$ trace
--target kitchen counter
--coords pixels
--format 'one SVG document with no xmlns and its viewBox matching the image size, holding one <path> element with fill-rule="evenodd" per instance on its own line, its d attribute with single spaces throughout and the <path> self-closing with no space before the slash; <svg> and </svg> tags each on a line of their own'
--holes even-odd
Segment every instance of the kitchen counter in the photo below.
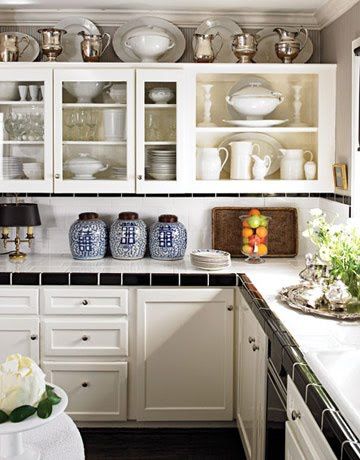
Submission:
<svg viewBox="0 0 360 460">
<path fill-rule="evenodd" d="M 298 274 L 305 265 L 302 257 L 291 259 L 267 259 L 265 264 L 251 265 L 246 263 L 241 259 L 234 259 L 229 269 L 210 273 L 194 268 L 188 255 L 183 261 L 169 262 L 156 261 L 148 258 L 135 261 L 123 261 L 107 258 L 96 261 L 75 261 L 68 255 L 31 255 L 21 264 L 11 263 L 6 255 L 0 261 L 0 284 L 27 285 L 48 285 L 52 284 L 73 285 L 113 285 L 134 286 L 138 285 L 159 286 L 239 286 L 256 316 L 270 339 L 272 352 L 279 349 L 281 357 L 277 367 L 283 367 L 289 375 L 293 377 L 306 402 L 339 458 L 360 458 L 360 429 L 348 417 L 346 422 L 338 408 L 343 407 L 344 391 L 346 396 L 346 391 L 333 380 L 324 378 L 314 358 L 318 352 L 353 352 L 360 349 L 360 324 L 319 318 L 293 311 L 277 299 L 279 288 L 299 282 Z M 346 376 L 352 364 L 343 359 L 336 369 L 336 374 Z M 360 382 L 353 381 L 354 387 Z"/>
</svg>

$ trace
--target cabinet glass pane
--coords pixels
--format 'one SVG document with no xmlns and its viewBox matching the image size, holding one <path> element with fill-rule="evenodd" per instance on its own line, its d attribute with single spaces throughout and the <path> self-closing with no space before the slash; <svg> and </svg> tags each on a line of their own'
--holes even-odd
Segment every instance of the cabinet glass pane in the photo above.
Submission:
<svg viewBox="0 0 360 460">
<path fill-rule="evenodd" d="M 81 81 L 79 82 L 63 82 L 63 124 L 62 128 L 63 138 L 63 180 L 114 180 L 123 181 L 127 180 L 127 82 Z"/>
<path fill-rule="evenodd" d="M 44 107 L 43 100 L 44 82 L 26 82 L 0 81 L 0 154 L 1 158 L 0 165 L 0 180 L 42 180 L 44 176 Z"/>
<path fill-rule="evenodd" d="M 176 169 L 177 162 L 176 157 L 177 123 L 176 116 L 177 88 L 175 82 L 145 82 L 145 118 L 144 123 L 145 131 L 144 135 L 145 141 L 145 180 L 176 180 L 177 176 Z"/>
</svg>

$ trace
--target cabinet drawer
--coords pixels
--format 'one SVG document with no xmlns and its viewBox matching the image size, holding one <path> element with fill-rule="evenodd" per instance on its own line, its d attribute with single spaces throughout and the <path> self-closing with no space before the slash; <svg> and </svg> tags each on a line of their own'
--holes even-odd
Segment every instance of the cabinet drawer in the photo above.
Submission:
<svg viewBox="0 0 360 460">
<path fill-rule="evenodd" d="M 35 317 L 0 317 L 0 362 L 3 362 L 8 355 L 16 353 L 32 358 L 37 363 L 39 363 L 39 320 Z"/>
<path fill-rule="evenodd" d="M 128 314 L 128 291 L 125 289 L 84 288 L 61 287 L 63 288 L 43 288 L 41 298 L 41 310 L 43 314 L 65 315 L 75 315 L 80 314 L 85 315 Z"/>
<path fill-rule="evenodd" d="M 66 391 L 69 399 L 69 403 L 66 411 L 74 420 L 91 421 L 127 420 L 127 363 L 81 363 L 47 362 L 45 361 L 42 366 L 47 377 L 47 381 L 60 386 Z"/>
<path fill-rule="evenodd" d="M 127 318 L 112 318 L 107 320 L 89 319 L 78 319 L 74 320 L 64 319 L 49 320 L 45 319 L 42 324 L 42 339 L 44 354 L 48 356 L 128 356 L 128 323 Z"/>
<path fill-rule="evenodd" d="M 38 314 L 38 304 L 39 302 L 38 289 L 31 289 L 14 286 L 12 287 L 4 287 L 0 288 L 0 314 Z"/>
</svg>

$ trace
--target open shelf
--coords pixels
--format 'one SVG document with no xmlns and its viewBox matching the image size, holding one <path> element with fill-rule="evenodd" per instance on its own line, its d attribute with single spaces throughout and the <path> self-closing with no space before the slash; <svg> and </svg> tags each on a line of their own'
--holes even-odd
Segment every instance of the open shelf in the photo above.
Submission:
<svg viewBox="0 0 360 460">
<path fill-rule="evenodd" d="M 38 105 L 43 105 L 43 101 L 0 101 L 0 105 L 11 105 L 24 106 L 31 105 L 29 106 Z"/>
<path fill-rule="evenodd" d="M 128 143 L 125 141 L 63 141 L 63 145 L 125 145 Z"/>
<path fill-rule="evenodd" d="M 124 108 L 128 105 L 127 104 L 113 103 L 64 103 L 62 104 L 63 108 L 105 108 Z"/>
<path fill-rule="evenodd" d="M 175 104 L 157 104 L 153 103 L 155 104 L 145 104 L 145 108 L 152 109 L 163 109 L 172 108 L 176 108 L 177 105 Z"/>
<path fill-rule="evenodd" d="M 318 127 L 260 127 L 241 127 L 231 126 L 221 127 L 217 126 L 215 127 L 197 127 L 196 130 L 199 133 L 238 133 L 259 132 L 261 133 L 265 132 L 270 133 L 314 133 L 318 132 Z"/>
<path fill-rule="evenodd" d="M 174 141 L 149 141 L 145 142 L 145 145 L 148 146 L 165 145 L 176 145 L 176 142 Z"/>
</svg>

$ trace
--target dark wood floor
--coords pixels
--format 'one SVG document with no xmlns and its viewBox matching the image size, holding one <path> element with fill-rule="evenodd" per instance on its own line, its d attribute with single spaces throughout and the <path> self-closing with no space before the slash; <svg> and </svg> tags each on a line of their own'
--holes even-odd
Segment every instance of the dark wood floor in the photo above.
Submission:
<svg viewBox="0 0 360 460">
<path fill-rule="evenodd" d="M 80 429 L 85 446 L 86 460 L 144 459 L 151 460 L 230 460 L 234 459 L 244 460 L 245 457 L 237 429 Z"/>
</svg>

